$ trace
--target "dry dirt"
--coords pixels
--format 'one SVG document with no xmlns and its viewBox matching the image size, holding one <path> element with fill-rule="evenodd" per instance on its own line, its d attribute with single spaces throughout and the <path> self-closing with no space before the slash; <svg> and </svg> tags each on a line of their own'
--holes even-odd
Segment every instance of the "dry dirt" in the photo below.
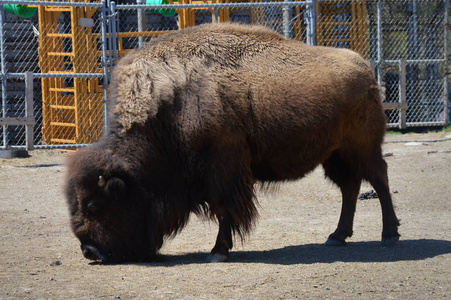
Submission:
<svg viewBox="0 0 451 300">
<path fill-rule="evenodd" d="M 323 245 L 327 237 L 335 228 L 339 215 L 341 199 L 337 188 L 323 178 L 323 171 L 319 168 L 302 180 L 281 185 L 278 191 L 259 193 L 260 219 L 254 232 L 244 244 L 238 242 L 228 263 L 208 264 L 203 263 L 214 241 L 217 230 L 216 224 L 193 218 L 187 228 L 173 240 L 167 241 L 162 250 L 164 261 L 156 263 L 138 264 L 104 265 L 92 263 L 82 257 L 78 241 L 70 231 L 66 205 L 62 190 L 65 152 L 37 150 L 27 159 L 0 159 L 0 299 L 131 299 L 315 299 L 319 298 L 336 299 L 451 299 L 451 136 L 444 133 L 428 134 L 388 135 L 384 149 L 389 167 L 390 181 L 398 216 L 401 220 L 401 240 L 394 248 L 380 248 L 381 214 L 378 199 L 359 200 L 356 215 L 354 234 L 347 247 L 331 248 Z M 362 192 L 370 190 L 371 186 L 363 185 Z"/>
</svg>

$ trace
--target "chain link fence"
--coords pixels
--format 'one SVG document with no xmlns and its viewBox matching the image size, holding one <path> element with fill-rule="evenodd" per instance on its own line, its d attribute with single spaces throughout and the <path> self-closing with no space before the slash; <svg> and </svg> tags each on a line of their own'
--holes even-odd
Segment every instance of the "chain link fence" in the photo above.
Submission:
<svg viewBox="0 0 451 300">
<path fill-rule="evenodd" d="M 106 126 L 107 104 L 107 91 L 110 74 L 117 60 L 131 50 L 162 34 L 200 24 L 215 22 L 234 22 L 263 25 L 272 28 L 290 39 L 297 39 L 309 44 L 353 49 L 361 54 L 373 67 L 383 95 L 389 127 L 424 126 L 443 126 L 449 124 L 447 69 L 449 65 L 449 0 L 353 1 L 337 0 L 280 1 L 250 0 L 245 2 L 233 0 L 136 0 L 114 2 L 109 0 L 59 1 L 24 1 L 0 0 L 0 43 L 1 81 L 0 148 L 25 148 L 77 147 L 97 141 Z"/>
</svg>

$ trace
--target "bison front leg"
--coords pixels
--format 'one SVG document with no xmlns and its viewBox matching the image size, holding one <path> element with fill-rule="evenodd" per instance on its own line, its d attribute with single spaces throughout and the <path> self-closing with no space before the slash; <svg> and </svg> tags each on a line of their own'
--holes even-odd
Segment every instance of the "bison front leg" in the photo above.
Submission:
<svg viewBox="0 0 451 300">
<path fill-rule="evenodd" d="M 218 218 L 219 226 L 219 230 L 215 245 L 211 252 L 206 261 L 208 263 L 220 262 L 224 262 L 228 260 L 229 256 L 229 251 L 233 246 L 232 234 L 231 225 L 231 218 L 228 216 L 219 216 Z"/>
<path fill-rule="evenodd" d="M 217 148 L 212 151 L 211 160 L 209 164 L 212 168 L 206 177 L 210 192 L 208 196 L 210 200 L 209 205 L 212 213 L 217 217 L 219 224 L 219 230 L 215 245 L 212 250 L 206 262 L 220 262 L 227 261 L 229 257 L 229 251 L 233 246 L 233 239 L 232 235 L 238 235 L 243 239 L 251 230 L 258 215 L 256 206 L 254 202 L 255 197 L 254 192 L 254 181 L 250 167 L 251 156 L 245 145 L 245 142 L 235 137 L 237 139 L 225 139 L 218 142 Z"/>
</svg>

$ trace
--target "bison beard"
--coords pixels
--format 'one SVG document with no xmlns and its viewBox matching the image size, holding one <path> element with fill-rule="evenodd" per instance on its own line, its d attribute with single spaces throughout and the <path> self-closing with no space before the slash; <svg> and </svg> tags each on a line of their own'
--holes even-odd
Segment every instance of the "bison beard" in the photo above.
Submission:
<svg viewBox="0 0 451 300">
<path fill-rule="evenodd" d="M 337 229 L 328 238 L 327 245 L 344 245 L 346 238 L 351 236 L 356 202 L 362 179 L 370 182 L 379 195 L 383 218 L 382 243 L 390 246 L 398 240 L 398 224 L 388 186 L 387 169 L 381 150 L 386 121 L 380 101 L 378 88 L 370 68 L 359 55 L 349 50 L 307 46 L 301 42 L 287 40 L 267 28 L 228 24 L 214 24 L 195 27 L 162 36 L 121 59 L 114 71 L 110 92 L 110 128 L 99 142 L 72 155 L 68 161 L 66 190 L 73 232 L 79 238 L 84 256 L 89 259 L 110 262 L 153 260 L 166 237 L 177 235 L 187 222 L 191 213 L 205 215 L 219 222 L 219 232 L 208 262 L 227 261 L 235 234 L 243 238 L 250 232 L 257 216 L 254 189 L 255 182 L 270 183 L 298 179 L 321 164 L 327 177 L 338 185 L 342 193 L 342 210 Z"/>
</svg>

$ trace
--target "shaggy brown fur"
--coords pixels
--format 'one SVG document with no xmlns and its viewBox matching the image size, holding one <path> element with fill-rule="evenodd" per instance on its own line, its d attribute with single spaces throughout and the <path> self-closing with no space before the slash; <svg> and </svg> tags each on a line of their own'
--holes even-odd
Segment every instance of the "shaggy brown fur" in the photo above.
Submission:
<svg viewBox="0 0 451 300">
<path fill-rule="evenodd" d="M 232 247 L 232 234 L 246 235 L 251 229 L 257 216 L 254 189 L 255 181 L 267 183 L 298 179 L 322 163 L 327 176 L 339 186 L 343 195 L 343 207 L 338 228 L 329 238 L 328 245 L 342 245 L 351 234 L 356 201 L 361 181 L 368 180 L 379 194 L 383 215 L 383 243 L 392 245 L 398 238 L 398 221 L 395 215 L 389 190 L 386 166 L 381 150 L 386 121 L 382 108 L 377 84 L 368 65 L 359 55 L 349 50 L 307 46 L 297 41 L 286 40 L 278 34 L 266 28 L 229 24 L 213 24 L 195 27 L 162 36 L 121 59 L 114 71 L 110 94 L 113 113 L 110 117 L 111 128 L 100 142 L 76 154 L 69 160 L 67 194 L 74 232 L 81 242 L 84 255 L 88 258 L 107 261 L 150 260 L 162 245 L 164 237 L 173 235 L 183 228 L 192 212 L 217 218 L 219 222 L 219 235 L 209 261 L 224 261 Z M 105 185 L 97 179 L 103 177 Z"/>
</svg>

